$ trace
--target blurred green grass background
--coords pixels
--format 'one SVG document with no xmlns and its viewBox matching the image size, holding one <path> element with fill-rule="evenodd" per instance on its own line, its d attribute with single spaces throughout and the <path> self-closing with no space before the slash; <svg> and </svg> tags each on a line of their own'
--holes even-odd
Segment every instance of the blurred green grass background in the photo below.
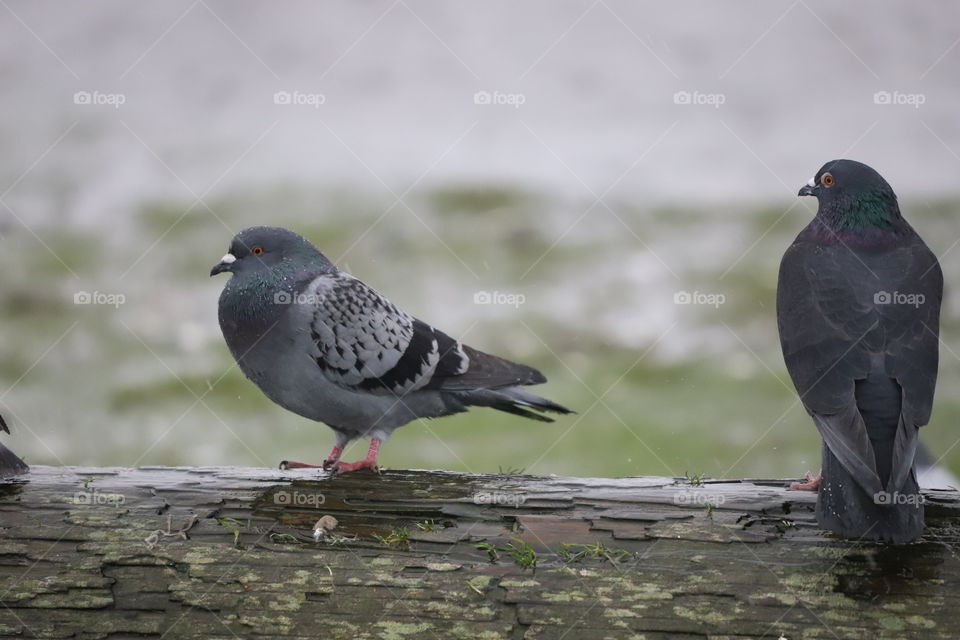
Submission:
<svg viewBox="0 0 960 640">
<path fill-rule="evenodd" d="M 286 225 L 308 237 L 342 268 L 363 279 L 411 313 L 478 348 L 538 367 L 551 381 L 537 390 L 579 412 L 547 425 L 488 410 L 407 425 L 382 449 L 381 462 L 391 468 L 442 468 L 474 472 L 506 470 L 591 476 L 704 474 L 719 477 L 788 477 L 819 468 L 819 440 L 791 386 L 780 356 L 775 317 L 776 272 L 782 252 L 811 217 L 815 202 L 732 203 L 720 208 L 569 201 L 507 185 L 448 185 L 420 189 L 396 204 L 351 191 L 279 185 L 273 189 L 227 194 L 193 209 L 188 201 L 151 201 L 110 231 L 79 227 L 37 226 L 35 235 L 16 225 L 2 230 L 0 313 L 4 330 L 0 336 L 0 408 L 15 430 L 8 443 L 30 463 L 101 465 L 173 464 L 276 465 L 282 458 L 321 461 L 333 440 L 331 431 L 271 404 L 234 366 L 217 327 L 216 304 L 225 277 L 208 278 L 209 269 L 225 251 L 233 232 L 254 224 Z M 932 423 L 921 432 L 935 455 L 954 471 L 960 471 L 954 416 L 958 413 L 957 307 L 948 288 L 958 264 L 945 239 L 953 237 L 957 199 L 903 201 L 904 213 L 941 258 L 948 285 L 943 317 L 940 383 Z M 81 291 L 123 295 L 120 306 L 74 304 L 74 295 Z M 520 305 L 475 304 L 474 295 L 486 291 L 524 296 Z M 722 304 L 676 304 L 679 291 L 722 296 Z M 366 442 L 353 445 L 346 458 L 362 456 Z"/>
</svg>

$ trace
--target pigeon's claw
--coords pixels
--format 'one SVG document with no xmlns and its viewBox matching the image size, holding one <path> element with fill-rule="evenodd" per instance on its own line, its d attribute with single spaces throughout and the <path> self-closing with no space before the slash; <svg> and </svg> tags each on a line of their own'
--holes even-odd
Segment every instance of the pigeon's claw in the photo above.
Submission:
<svg viewBox="0 0 960 640">
<path fill-rule="evenodd" d="M 325 469 L 329 469 L 335 465 L 340 459 L 343 449 L 340 445 L 335 445 L 326 459 L 323 461 L 322 466 Z"/>
<path fill-rule="evenodd" d="M 379 473 L 380 469 L 376 460 L 363 459 L 359 461 L 351 463 L 345 462 L 335 462 L 332 466 L 332 472 L 336 475 L 352 472 L 364 469 L 370 469 L 375 473 Z"/>
<path fill-rule="evenodd" d="M 348 463 L 336 461 L 332 464 L 332 471 L 335 475 L 365 469 L 370 469 L 376 473 L 380 473 L 377 459 L 379 446 L 381 441 L 377 438 L 372 438 L 367 455 L 364 459 L 353 463 Z"/>
<path fill-rule="evenodd" d="M 817 476 L 813 476 L 810 472 L 806 472 L 803 477 L 803 481 L 799 482 L 792 482 L 789 487 L 790 489 L 797 490 L 816 491 L 818 490 L 822 480 L 822 474 L 818 473 Z"/>
<path fill-rule="evenodd" d="M 336 445 L 321 465 L 317 465 L 285 460 L 280 463 L 279 468 L 283 470 L 302 468 L 321 468 L 325 470 L 330 469 L 339 460 L 343 450 L 341 446 Z"/>
</svg>

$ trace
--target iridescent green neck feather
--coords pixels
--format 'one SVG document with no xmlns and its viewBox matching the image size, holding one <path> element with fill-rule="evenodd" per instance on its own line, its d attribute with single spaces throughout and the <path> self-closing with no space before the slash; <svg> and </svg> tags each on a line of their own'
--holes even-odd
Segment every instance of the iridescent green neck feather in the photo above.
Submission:
<svg viewBox="0 0 960 640">
<path fill-rule="evenodd" d="M 818 215 L 828 226 L 837 231 L 848 231 L 892 230 L 901 226 L 902 220 L 896 197 L 893 193 L 881 188 L 860 189 L 857 193 L 844 194 L 827 203 L 822 203 Z"/>
</svg>

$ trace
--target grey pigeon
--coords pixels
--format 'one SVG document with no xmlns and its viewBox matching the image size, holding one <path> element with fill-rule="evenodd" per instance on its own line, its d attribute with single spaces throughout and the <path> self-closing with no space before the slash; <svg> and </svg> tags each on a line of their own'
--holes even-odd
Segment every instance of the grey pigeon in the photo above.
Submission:
<svg viewBox="0 0 960 640">
<path fill-rule="evenodd" d="M 0 478 L 6 478 L 23 474 L 29 471 L 29 467 L 18 457 L 4 445 L 0 444 Z M 0 416 L 0 432 L 11 433 L 7 425 L 2 416 Z"/>
<path fill-rule="evenodd" d="M 919 428 L 929 422 L 937 377 L 939 320 L 943 281 L 937 258 L 902 216 L 893 189 L 874 169 L 853 160 L 837 160 L 826 163 L 798 194 L 818 197 L 818 214 L 787 250 L 781 263 L 777 296 L 778 323 L 785 362 L 801 399 L 823 439 L 821 477 L 793 487 L 819 490 L 816 513 L 820 526 L 848 538 L 903 543 L 917 539 L 923 532 L 923 498 L 919 493 L 915 463 Z"/>
<path fill-rule="evenodd" d="M 336 432 L 336 444 L 322 466 L 340 472 L 376 467 L 378 447 L 397 428 L 417 418 L 433 418 L 463 412 L 470 406 L 484 406 L 542 421 L 553 421 L 539 412 L 571 413 L 567 408 L 520 388 L 547 381 L 539 371 L 473 349 L 408 314 L 361 281 L 339 270 L 305 238 L 284 228 L 252 226 L 236 235 L 223 259 L 211 270 L 211 274 L 232 273 L 219 298 L 219 323 L 228 346 L 243 373 L 273 401 L 298 415 L 327 424 Z M 346 443 L 364 436 L 372 438 L 366 459 L 347 464 L 338 460 Z M 284 461 L 285 468 L 316 466 Z"/>
</svg>

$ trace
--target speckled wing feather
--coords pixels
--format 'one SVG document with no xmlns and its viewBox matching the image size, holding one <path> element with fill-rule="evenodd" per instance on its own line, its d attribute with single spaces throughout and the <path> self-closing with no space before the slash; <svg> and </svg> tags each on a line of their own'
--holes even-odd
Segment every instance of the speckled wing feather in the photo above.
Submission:
<svg viewBox="0 0 960 640">
<path fill-rule="evenodd" d="M 401 310 L 366 284 L 346 274 L 321 277 L 311 285 L 309 292 L 315 301 L 311 323 L 311 339 L 317 350 L 311 355 L 329 380 L 350 390 L 400 395 L 419 390 L 461 392 L 537 384 L 547 381 L 539 371 L 471 348 Z"/>
<path fill-rule="evenodd" d="M 351 390 L 402 395 L 426 386 L 437 373 L 444 377 L 468 370 L 469 360 L 460 343 L 401 310 L 366 284 L 348 275 L 341 273 L 319 279 L 312 284 L 309 292 L 316 299 L 310 328 L 312 341 L 317 351 L 311 355 L 329 380 Z"/>
</svg>

